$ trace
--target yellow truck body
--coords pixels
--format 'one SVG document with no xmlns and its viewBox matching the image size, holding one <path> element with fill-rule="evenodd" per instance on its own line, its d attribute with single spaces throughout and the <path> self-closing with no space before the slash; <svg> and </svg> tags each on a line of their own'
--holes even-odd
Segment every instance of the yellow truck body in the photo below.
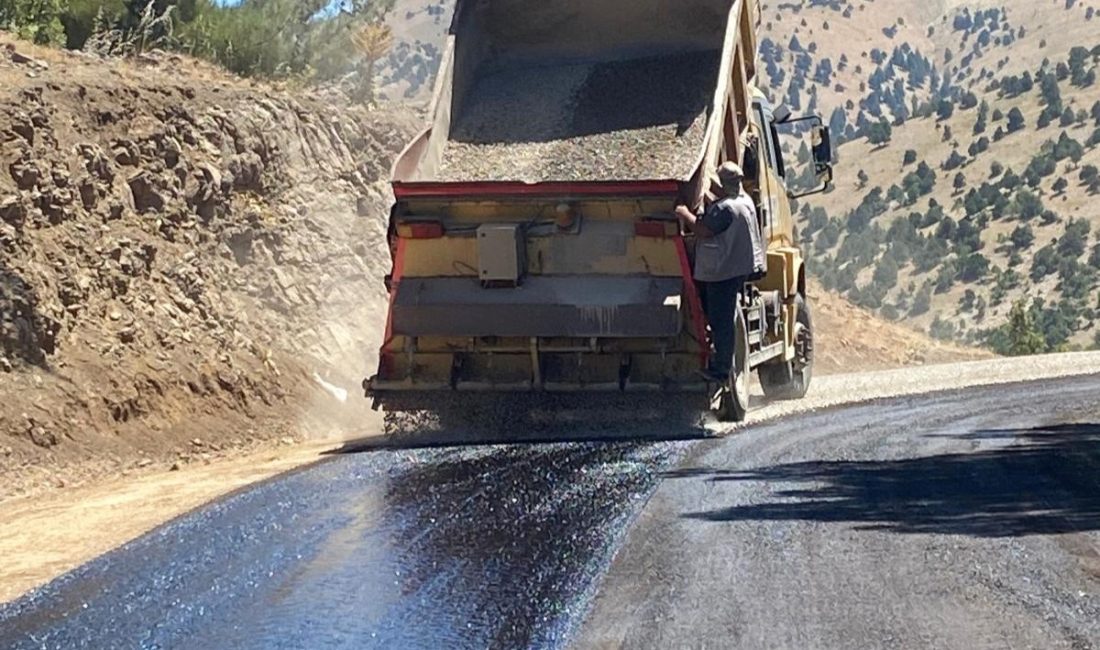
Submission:
<svg viewBox="0 0 1100 650">
<path fill-rule="evenodd" d="M 460 0 L 445 44 L 428 127 L 403 152 L 393 167 L 394 204 L 388 229 L 394 268 L 387 281 L 391 301 L 377 375 L 364 381 L 367 394 L 389 410 L 433 410 L 476 394 L 541 396 L 686 395 L 717 408 L 723 419 L 741 419 L 747 406 L 746 374 L 757 368 L 767 391 L 792 398 L 806 392 L 812 360 L 812 323 L 808 317 L 804 261 L 796 239 L 773 108 L 753 84 L 756 69 L 755 0 L 545 0 Z M 676 204 L 702 206 L 712 199 L 713 170 L 728 160 L 755 170 L 745 184 L 758 206 L 761 229 L 768 243 L 766 275 L 755 281 L 738 316 L 738 372 L 729 386 L 709 386 L 699 373 L 712 351 L 692 268 L 693 241 L 672 215 Z M 828 132 L 817 126 L 819 171 L 827 173 Z"/>
</svg>

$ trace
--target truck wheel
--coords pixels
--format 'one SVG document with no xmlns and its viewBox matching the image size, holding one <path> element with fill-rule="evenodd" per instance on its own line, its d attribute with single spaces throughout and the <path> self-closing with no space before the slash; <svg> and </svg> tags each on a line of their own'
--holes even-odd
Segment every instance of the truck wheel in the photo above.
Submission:
<svg viewBox="0 0 1100 650">
<path fill-rule="evenodd" d="M 796 314 L 795 357 L 793 361 L 761 366 L 759 370 L 759 379 L 766 398 L 777 400 L 799 399 L 805 396 L 808 391 L 812 377 L 813 363 L 813 319 L 809 304 L 803 296 L 799 295 L 795 298 Z"/>
<path fill-rule="evenodd" d="M 743 310 L 737 308 L 735 319 L 735 332 L 733 368 L 728 384 L 720 388 L 718 393 L 712 401 L 717 419 L 722 422 L 742 422 L 747 418 L 750 400 L 748 387 L 749 373 L 749 348 L 746 323 Z"/>
</svg>

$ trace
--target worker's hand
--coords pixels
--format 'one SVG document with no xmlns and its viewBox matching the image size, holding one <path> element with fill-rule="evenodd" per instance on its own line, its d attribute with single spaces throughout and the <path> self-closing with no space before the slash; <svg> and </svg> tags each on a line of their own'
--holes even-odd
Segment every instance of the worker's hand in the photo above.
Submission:
<svg viewBox="0 0 1100 650">
<path fill-rule="evenodd" d="M 695 220 L 694 212 L 689 209 L 685 204 L 680 204 L 675 208 L 675 213 L 679 221 L 686 226 L 693 224 Z"/>
</svg>

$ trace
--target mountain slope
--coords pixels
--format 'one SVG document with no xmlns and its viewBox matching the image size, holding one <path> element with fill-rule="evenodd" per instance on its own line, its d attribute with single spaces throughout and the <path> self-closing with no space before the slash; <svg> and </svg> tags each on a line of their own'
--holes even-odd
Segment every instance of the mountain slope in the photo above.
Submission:
<svg viewBox="0 0 1100 650">
<path fill-rule="evenodd" d="M 1100 191 L 1100 84 L 1095 83 L 1100 59 L 1100 14 L 1095 3 L 1094 2 L 914 3 L 816 3 L 776 20 L 762 50 L 765 73 L 777 95 L 796 101 L 805 95 L 816 107 L 835 106 L 829 118 L 840 138 L 837 190 L 803 206 L 803 237 L 813 245 L 823 283 L 890 318 L 902 318 L 939 336 L 1006 345 L 1004 325 L 1014 301 L 1025 300 L 1046 349 L 1098 345 L 1095 325 L 1100 254 L 1095 245 L 1100 215 L 1090 207 Z M 844 29 L 850 32 L 840 40 L 823 36 Z"/>
</svg>

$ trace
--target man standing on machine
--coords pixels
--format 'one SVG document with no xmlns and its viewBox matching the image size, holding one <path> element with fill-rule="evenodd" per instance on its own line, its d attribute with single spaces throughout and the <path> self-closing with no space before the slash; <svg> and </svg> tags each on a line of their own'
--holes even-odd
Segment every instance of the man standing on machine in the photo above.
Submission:
<svg viewBox="0 0 1100 650">
<path fill-rule="evenodd" d="M 744 190 L 742 184 L 744 174 L 740 166 L 728 161 L 717 170 L 720 188 L 718 199 L 699 217 L 685 206 L 677 206 L 676 213 L 681 223 L 697 236 L 694 278 L 700 285 L 707 319 L 710 326 L 715 352 L 704 374 L 709 381 L 727 382 L 733 366 L 735 316 L 746 282 L 753 276 L 763 272 L 766 267 L 765 255 L 753 201 Z"/>
</svg>

